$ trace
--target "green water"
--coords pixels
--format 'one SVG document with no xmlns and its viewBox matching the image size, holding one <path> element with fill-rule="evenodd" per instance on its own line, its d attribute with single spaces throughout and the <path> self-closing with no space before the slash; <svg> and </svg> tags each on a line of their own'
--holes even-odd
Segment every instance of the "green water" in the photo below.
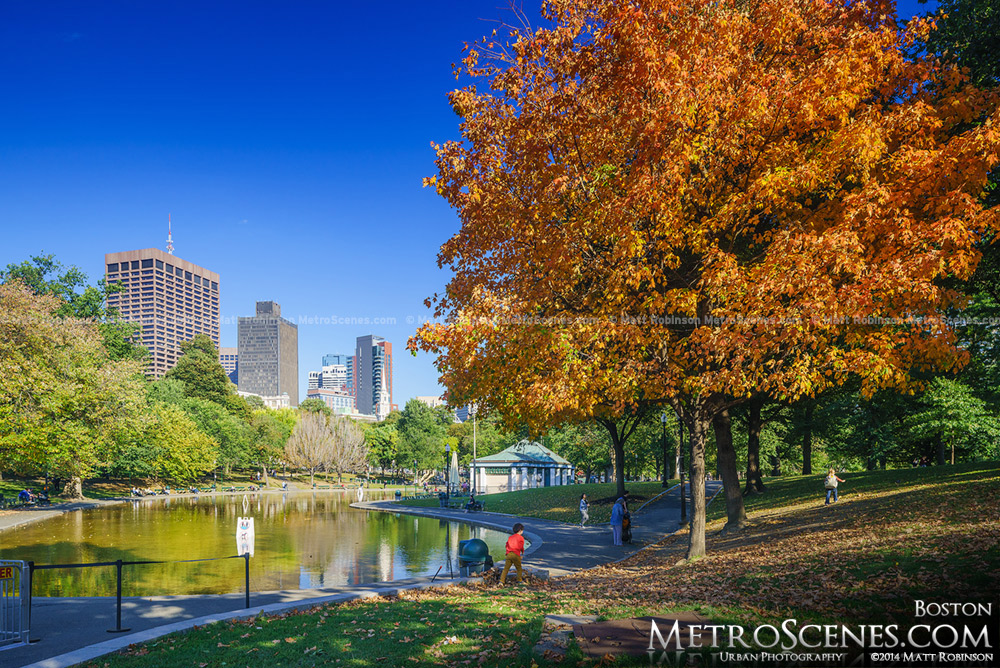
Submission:
<svg viewBox="0 0 1000 668">
<path fill-rule="evenodd" d="M 256 539 L 251 571 L 251 591 L 328 587 L 385 581 L 435 573 L 440 565 L 447 574 L 449 555 L 456 569 L 458 541 L 475 536 L 486 541 L 494 558 L 501 559 L 507 534 L 426 518 L 350 509 L 354 490 L 251 495 L 247 515 L 254 518 Z M 236 518 L 244 516 L 243 495 L 143 499 L 103 508 L 71 513 L 0 533 L 0 559 L 33 560 L 37 565 L 113 561 L 165 560 L 172 563 L 128 566 L 123 569 L 123 596 L 240 592 L 244 587 L 244 559 L 231 559 L 179 564 L 180 560 L 226 557 L 236 554 Z M 115 594 L 115 567 L 36 570 L 34 596 L 107 596 Z"/>
</svg>

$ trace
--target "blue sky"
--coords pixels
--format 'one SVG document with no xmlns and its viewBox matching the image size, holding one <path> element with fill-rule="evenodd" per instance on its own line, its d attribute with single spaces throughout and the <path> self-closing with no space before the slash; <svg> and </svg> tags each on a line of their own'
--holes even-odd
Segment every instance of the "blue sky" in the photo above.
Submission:
<svg viewBox="0 0 1000 668">
<path fill-rule="evenodd" d="M 303 397 L 307 372 L 318 367 L 324 352 L 353 352 L 355 337 L 373 332 L 395 344 L 395 400 L 401 405 L 412 396 L 441 393 L 430 356 L 406 353 L 405 340 L 428 314 L 422 300 L 443 288 L 449 276 L 435 266 L 438 246 L 459 228 L 456 215 L 420 180 L 434 170 L 429 142 L 457 138 L 458 119 L 446 104 L 446 93 L 456 86 L 450 65 L 461 57 L 462 44 L 491 32 L 496 18 L 511 18 L 505 0 L 364 3 L 243 1 L 178 2 L 4 0 L 0 22 L 0 267 L 44 251 L 98 279 L 103 273 L 103 253 L 165 245 L 167 214 L 172 216 L 176 255 L 221 274 L 222 346 L 236 345 L 236 317 L 253 314 L 256 300 L 274 300 L 299 328 L 299 370 Z M 310 318 L 395 318 L 396 325 L 310 324 Z M 927 7 L 906 1 L 899 12 L 908 16 Z M 526 0 L 524 10 L 535 21 L 538 2 Z"/>
</svg>

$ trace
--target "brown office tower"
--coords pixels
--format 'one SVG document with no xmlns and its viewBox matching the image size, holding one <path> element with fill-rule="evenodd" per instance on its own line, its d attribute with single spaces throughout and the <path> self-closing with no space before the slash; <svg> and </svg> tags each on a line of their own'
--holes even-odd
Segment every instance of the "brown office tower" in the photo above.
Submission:
<svg viewBox="0 0 1000 668">
<path fill-rule="evenodd" d="M 281 317 L 280 305 L 270 301 L 256 302 L 256 315 L 252 317 L 238 317 L 238 387 L 241 392 L 247 392 L 264 397 L 274 397 L 287 394 L 292 407 L 298 406 L 297 326 Z"/>
<path fill-rule="evenodd" d="M 108 308 L 116 308 L 123 320 L 142 324 L 141 343 L 149 351 L 150 361 L 147 374 L 158 378 L 175 365 L 180 354 L 179 343 L 192 339 L 197 334 L 207 334 L 218 348 L 220 332 L 219 274 L 159 250 L 147 249 L 105 254 L 106 278 L 109 285 L 120 282 L 126 290 L 108 295 Z"/>
</svg>

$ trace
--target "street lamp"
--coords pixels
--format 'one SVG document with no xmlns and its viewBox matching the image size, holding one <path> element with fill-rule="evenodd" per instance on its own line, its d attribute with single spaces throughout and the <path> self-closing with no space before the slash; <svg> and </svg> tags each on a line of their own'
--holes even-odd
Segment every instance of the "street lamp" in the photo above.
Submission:
<svg viewBox="0 0 1000 668">
<path fill-rule="evenodd" d="M 685 469 L 684 458 L 683 435 L 684 427 L 682 419 L 678 415 L 679 437 L 680 460 L 679 467 L 680 489 L 681 509 L 680 526 L 687 525 L 685 491 L 685 482 L 684 473 Z"/>
<path fill-rule="evenodd" d="M 476 445 L 476 419 L 477 407 L 475 403 L 470 405 L 470 412 L 473 418 L 474 427 L 473 460 L 471 470 L 472 483 L 471 486 L 471 492 L 473 496 L 476 492 L 476 480 L 477 476 L 476 465 L 477 454 Z"/>
<path fill-rule="evenodd" d="M 418 492 L 417 473 L 417 466 L 418 462 L 415 458 L 413 461 L 413 476 L 414 492 L 414 496 L 416 496 Z"/>
<path fill-rule="evenodd" d="M 661 415 L 662 435 L 661 440 L 663 465 L 662 480 L 662 485 L 665 489 L 668 485 L 668 467 L 666 433 L 667 416 L 664 411 Z"/>
<path fill-rule="evenodd" d="M 450 444 L 446 444 L 445 449 L 445 481 L 446 491 L 445 489 L 446 496 L 450 496 Z"/>
</svg>

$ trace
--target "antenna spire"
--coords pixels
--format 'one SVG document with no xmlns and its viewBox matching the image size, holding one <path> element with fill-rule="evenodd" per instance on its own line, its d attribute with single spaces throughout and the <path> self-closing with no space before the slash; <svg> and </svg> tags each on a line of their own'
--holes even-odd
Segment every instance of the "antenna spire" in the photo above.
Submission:
<svg viewBox="0 0 1000 668">
<path fill-rule="evenodd" d="M 166 249 L 168 253 L 172 255 L 174 250 L 174 247 L 172 239 L 172 235 L 170 214 L 168 212 L 168 235 Z"/>
</svg>

